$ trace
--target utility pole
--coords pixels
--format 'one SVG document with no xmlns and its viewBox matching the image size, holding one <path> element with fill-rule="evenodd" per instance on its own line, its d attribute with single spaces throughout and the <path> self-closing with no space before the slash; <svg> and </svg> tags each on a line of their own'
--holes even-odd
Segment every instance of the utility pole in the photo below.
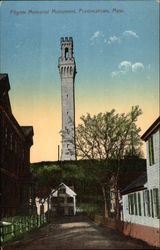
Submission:
<svg viewBox="0 0 160 250">
<path fill-rule="evenodd" d="M 58 162 L 59 160 L 59 144 L 58 146 Z"/>
</svg>

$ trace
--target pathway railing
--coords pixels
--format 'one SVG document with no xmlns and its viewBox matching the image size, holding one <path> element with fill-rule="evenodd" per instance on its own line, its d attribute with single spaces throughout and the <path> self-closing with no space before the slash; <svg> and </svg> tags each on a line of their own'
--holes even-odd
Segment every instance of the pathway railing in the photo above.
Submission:
<svg viewBox="0 0 160 250">
<path fill-rule="evenodd" d="M 26 216 L 20 217 L 20 218 L 15 220 L 13 219 L 12 218 L 11 222 L 5 222 L 1 221 L 0 224 L 0 235 L 1 243 L 7 242 L 8 241 L 14 238 L 35 228 L 38 228 L 45 223 L 48 222 L 48 217 L 46 214 L 42 214 L 40 215 Z"/>
</svg>

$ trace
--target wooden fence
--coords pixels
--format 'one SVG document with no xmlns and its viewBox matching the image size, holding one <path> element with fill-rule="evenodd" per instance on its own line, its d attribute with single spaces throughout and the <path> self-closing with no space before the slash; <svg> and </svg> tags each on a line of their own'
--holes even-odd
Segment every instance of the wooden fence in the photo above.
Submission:
<svg viewBox="0 0 160 250">
<path fill-rule="evenodd" d="M 13 218 L 11 222 L 1 222 L 0 227 L 0 233 L 1 243 L 4 243 L 26 232 L 30 231 L 35 228 L 38 228 L 45 223 L 48 222 L 48 216 L 45 214 L 40 214 L 42 215 L 25 216 L 15 220 Z"/>
</svg>

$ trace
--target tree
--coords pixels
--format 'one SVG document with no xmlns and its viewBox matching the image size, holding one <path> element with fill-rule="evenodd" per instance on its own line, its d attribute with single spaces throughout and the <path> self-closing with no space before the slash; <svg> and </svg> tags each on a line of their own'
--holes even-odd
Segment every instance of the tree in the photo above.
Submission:
<svg viewBox="0 0 160 250">
<path fill-rule="evenodd" d="M 76 131 L 76 142 L 77 156 L 82 159 L 97 159 L 101 161 L 101 164 L 104 164 L 103 172 L 101 174 L 100 182 L 104 199 L 105 212 L 105 216 L 108 217 L 108 212 L 106 194 L 106 187 L 108 184 L 109 178 L 103 179 L 107 176 L 114 175 L 114 184 L 116 200 L 116 210 L 117 220 L 119 217 L 119 209 L 118 186 L 118 179 L 120 174 L 121 166 L 121 162 L 126 156 L 130 155 L 135 156 L 139 156 L 142 154 L 141 149 L 141 142 L 139 134 L 140 129 L 136 124 L 138 118 L 142 113 L 141 109 L 137 106 L 134 106 L 129 113 L 125 114 L 116 114 L 114 109 L 109 112 L 104 113 L 100 113 L 97 115 L 92 116 L 88 113 L 85 117 L 84 114 L 81 118 L 82 123 L 77 126 Z M 113 171 L 109 168 L 109 164 L 105 162 L 110 160 L 115 160 L 116 164 L 113 169 Z"/>
</svg>

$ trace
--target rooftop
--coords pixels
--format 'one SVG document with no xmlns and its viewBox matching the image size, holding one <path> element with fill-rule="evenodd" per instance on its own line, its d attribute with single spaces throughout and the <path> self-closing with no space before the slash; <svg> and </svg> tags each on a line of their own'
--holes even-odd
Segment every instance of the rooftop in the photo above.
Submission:
<svg viewBox="0 0 160 250">
<path fill-rule="evenodd" d="M 147 141 L 148 137 L 150 136 L 157 131 L 160 127 L 160 115 L 155 121 L 146 131 L 141 137 L 142 140 Z"/>
<path fill-rule="evenodd" d="M 145 172 L 135 180 L 129 184 L 126 188 L 124 188 L 121 192 L 122 195 L 137 191 L 139 191 L 145 189 L 145 185 L 147 182 L 147 173 Z"/>
<path fill-rule="evenodd" d="M 10 87 L 9 81 L 8 74 L 4 73 L 2 74 L 1 72 L 0 77 L 0 90 L 2 90 L 3 92 L 4 89 L 8 91 L 9 91 Z"/>
<path fill-rule="evenodd" d="M 31 135 L 33 136 L 33 126 L 21 126 L 23 132 L 25 136 L 26 137 L 27 137 Z"/>
</svg>

